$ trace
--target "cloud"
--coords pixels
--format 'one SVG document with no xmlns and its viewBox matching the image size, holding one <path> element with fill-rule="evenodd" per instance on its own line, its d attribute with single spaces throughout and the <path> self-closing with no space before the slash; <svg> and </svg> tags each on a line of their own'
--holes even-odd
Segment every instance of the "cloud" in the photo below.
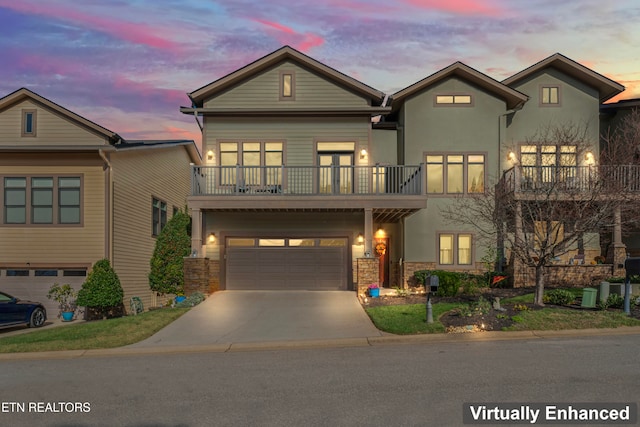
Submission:
<svg viewBox="0 0 640 427">
<path fill-rule="evenodd" d="M 467 15 L 483 15 L 487 16 L 498 17 L 504 14 L 505 10 L 499 7 L 492 5 L 493 1 L 479 0 L 401 0 L 402 2 L 412 6 L 424 9 L 456 14 Z"/>
<path fill-rule="evenodd" d="M 304 52 L 306 52 L 315 47 L 320 46 L 324 43 L 324 39 L 320 36 L 311 32 L 299 33 L 289 27 L 278 23 L 256 18 L 250 18 L 254 21 L 276 31 L 269 31 L 282 45 L 290 45 Z"/>
<path fill-rule="evenodd" d="M 38 15 L 74 24 L 89 30 L 99 31 L 117 39 L 133 43 L 160 49 L 176 50 L 179 45 L 163 35 L 167 33 L 165 28 L 151 26 L 141 22 L 126 21 L 126 13 L 116 19 L 89 14 L 78 11 L 77 7 L 67 7 L 61 4 L 49 3 L 36 3 L 26 0 L 16 2 L 9 0 L 0 0 L 0 7 L 30 15 Z"/>
</svg>

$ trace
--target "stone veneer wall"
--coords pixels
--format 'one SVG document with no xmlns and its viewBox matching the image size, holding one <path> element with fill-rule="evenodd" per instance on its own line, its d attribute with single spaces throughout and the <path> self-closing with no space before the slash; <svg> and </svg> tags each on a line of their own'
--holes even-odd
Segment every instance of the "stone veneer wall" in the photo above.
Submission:
<svg viewBox="0 0 640 427">
<path fill-rule="evenodd" d="M 577 287 L 590 286 L 598 283 L 611 277 L 613 272 L 613 266 L 609 264 L 597 264 L 595 265 L 554 265 L 545 267 L 545 287 Z M 522 267 L 513 269 L 513 287 L 531 287 L 535 286 L 535 268 L 523 266 Z"/>
<path fill-rule="evenodd" d="M 358 279 L 357 284 L 357 292 L 359 296 L 365 295 L 367 291 L 367 288 L 370 284 L 379 282 L 379 262 L 378 258 L 357 258 L 357 275 Z"/>
<path fill-rule="evenodd" d="M 220 262 L 216 260 L 211 260 L 207 258 L 200 258 L 184 257 L 184 291 L 186 296 L 199 292 L 208 295 L 219 290 L 219 282 Z"/>
</svg>

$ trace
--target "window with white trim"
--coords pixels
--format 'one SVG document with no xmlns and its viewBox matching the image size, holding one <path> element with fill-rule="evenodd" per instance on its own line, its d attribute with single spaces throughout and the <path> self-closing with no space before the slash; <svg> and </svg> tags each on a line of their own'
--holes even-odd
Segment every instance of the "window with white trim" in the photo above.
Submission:
<svg viewBox="0 0 640 427">
<path fill-rule="evenodd" d="M 158 236 L 167 223 L 167 203 L 161 200 L 152 197 L 152 236 Z"/>
</svg>

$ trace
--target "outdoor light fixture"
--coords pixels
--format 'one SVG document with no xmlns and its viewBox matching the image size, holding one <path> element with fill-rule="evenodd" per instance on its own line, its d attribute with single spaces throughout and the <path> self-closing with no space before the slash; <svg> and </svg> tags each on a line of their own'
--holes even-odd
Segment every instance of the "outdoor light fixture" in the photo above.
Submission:
<svg viewBox="0 0 640 427">
<path fill-rule="evenodd" d="M 508 155 L 508 160 L 514 163 L 517 161 L 516 155 L 512 150 Z"/>
<path fill-rule="evenodd" d="M 367 155 L 368 154 L 366 149 L 363 148 L 360 152 L 360 159 L 365 159 Z"/>
<path fill-rule="evenodd" d="M 209 150 L 207 153 L 207 160 L 213 160 L 213 151 Z"/>
<path fill-rule="evenodd" d="M 374 237 L 377 239 L 385 238 L 386 236 L 386 234 L 383 228 L 381 227 L 379 227 L 375 233 Z"/>
<path fill-rule="evenodd" d="M 587 151 L 585 155 L 585 163 L 588 165 L 593 165 L 595 162 L 594 154 L 590 151 Z"/>
<path fill-rule="evenodd" d="M 216 239 L 215 233 L 211 232 L 209 235 L 208 239 L 209 243 L 215 243 Z"/>
<path fill-rule="evenodd" d="M 363 244 L 364 242 L 364 237 L 362 233 L 359 233 L 357 236 L 357 243 L 359 244 Z"/>
</svg>

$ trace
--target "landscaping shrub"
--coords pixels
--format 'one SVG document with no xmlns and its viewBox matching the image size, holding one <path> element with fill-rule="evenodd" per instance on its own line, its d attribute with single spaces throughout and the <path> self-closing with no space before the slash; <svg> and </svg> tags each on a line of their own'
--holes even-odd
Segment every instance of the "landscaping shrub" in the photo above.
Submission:
<svg viewBox="0 0 640 427">
<path fill-rule="evenodd" d="M 459 273 L 440 270 L 422 270 L 414 273 L 414 275 L 419 283 L 425 284 L 428 276 L 436 275 L 439 279 L 439 286 L 436 295 L 439 296 L 456 296 L 462 283 L 462 275 Z"/>
<path fill-rule="evenodd" d="M 198 292 L 195 293 L 189 296 L 184 300 L 176 304 L 175 307 L 180 308 L 185 308 L 192 307 L 202 302 L 205 298 L 203 294 Z"/>
<path fill-rule="evenodd" d="M 610 294 L 607 299 L 606 301 L 607 307 L 614 308 L 619 308 L 619 309 L 623 308 L 624 304 L 624 297 L 618 294 Z"/>
<path fill-rule="evenodd" d="M 556 305 L 568 305 L 572 303 L 575 299 L 574 295 L 572 292 L 565 289 L 554 289 L 544 294 L 544 302 Z"/>
<path fill-rule="evenodd" d="M 123 301 L 124 293 L 119 279 L 114 269 L 112 268 L 108 259 L 103 259 L 96 262 L 89 273 L 78 294 L 76 302 L 77 306 L 86 306 L 92 314 L 100 318 L 105 317 L 120 317 L 123 313 Z M 88 314 L 89 319 L 93 317 Z"/>
<path fill-rule="evenodd" d="M 190 224 L 190 216 L 184 212 L 179 211 L 169 220 L 158 236 L 152 257 L 150 261 L 149 285 L 151 290 L 161 294 L 176 294 L 183 292 L 184 278 L 184 258 L 190 254 L 191 242 L 188 232 Z"/>
</svg>

